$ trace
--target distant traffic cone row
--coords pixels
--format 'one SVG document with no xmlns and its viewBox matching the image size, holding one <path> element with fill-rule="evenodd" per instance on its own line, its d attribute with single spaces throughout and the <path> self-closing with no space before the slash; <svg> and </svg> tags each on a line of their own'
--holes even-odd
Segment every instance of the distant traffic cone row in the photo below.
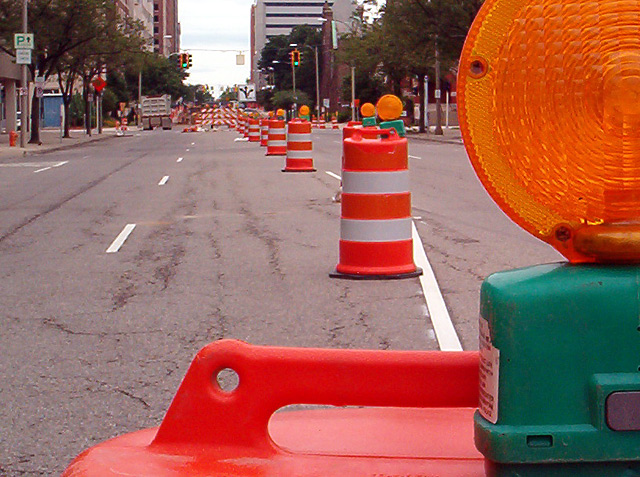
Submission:
<svg viewBox="0 0 640 477">
<path fill-rule="evenodd" d="M 266 155 L 275 155 L 286 156 L 287 150 L 285 120 L 273 119 L 269 121 L 268 140 Z"/>
<path fill-rule="evenodd" d="M 292 120 L 288 125 L 286 160 L 286 165 L 282 172 L 313 172 L 316 170 L 313 166 L 311 128 L 311 123 L 305 120 Z"/>
<path fill-rule="evenodd" d="M 423 273 L 413 262 L 411 199 L 409 185 L 407 140 L 398 136 L 395 131 L 372 128 L 361 128 L 353 125 L 345 130 L 342 178 L 343 183 L 339 263 L 331 277 L 370 279 L 385 279 L 414 277 Z"/>
</svg>

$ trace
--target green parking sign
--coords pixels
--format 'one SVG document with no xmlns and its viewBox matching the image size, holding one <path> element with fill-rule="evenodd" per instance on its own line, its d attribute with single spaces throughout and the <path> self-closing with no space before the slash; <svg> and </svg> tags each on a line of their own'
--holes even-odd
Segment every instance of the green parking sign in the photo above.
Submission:
<svg viewBox="0 0 640 477">
<path fill-rule="evenodd" d="M 15 49 L 34 49 L 34 34 L 30 33 L 15 33 L 14 36 L 14 45 Z"/>
</svg>

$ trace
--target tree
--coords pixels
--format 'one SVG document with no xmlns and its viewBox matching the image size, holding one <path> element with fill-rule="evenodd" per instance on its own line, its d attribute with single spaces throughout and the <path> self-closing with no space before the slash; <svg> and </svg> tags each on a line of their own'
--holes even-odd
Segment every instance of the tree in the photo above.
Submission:
<svg viewBox="0 0 640 477">
<path fill-rule="evenodd" d="M 295 47 L 300 51 L 301 60 L 299 65 L 296 69 L 296 92 L 306 93 L 307 98 L 316 98 L 315 47 L 321 48 L 322 39 L 320 31 L 316 28 L 306 25 L 299 25 L 292 30 L 289 35 L 280 35 L 270 38 L 262 51 L 261 58 L 258 64 L 259 69 L 270 72 L 269 68 L 273 68 L 273 78 L 276 91 L 293 90 L 293 75 L 290 54 Z M 307 105 L 311 106 L 316 103 L 312 101 Z M 292 48 L 290 44 L 298 45 Z"/>
<path fill-rule="evenodd" d="M 286 90 L 284 91 L 279 91 L 275 92 L 272 99 L 272 103 L 275 108 L 281 108 L 287 110 L 289 110 L 295 105 L 299 106 L 304 105 L 310 105 L 311 101 L 310 97 L 304 92 L 296 91 L 296 95 L 292 90 Z"/>
</svg>

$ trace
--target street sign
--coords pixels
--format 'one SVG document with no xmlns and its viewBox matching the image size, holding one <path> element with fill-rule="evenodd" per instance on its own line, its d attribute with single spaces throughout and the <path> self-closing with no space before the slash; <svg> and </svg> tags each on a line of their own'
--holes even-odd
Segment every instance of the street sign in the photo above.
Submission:
<svg viewBox="0 0 640 477">
<path fill-rule="evenodd" d="M 44 87 L 45 82 L 45 78 L 42 76 L 36 76 L 34 82 L 37 87 Z"/>
<path fill-rule="evenodd" d="M 28 49 L 30 50 L 34 48 L 34 34 L 30 33 L 15 33 L 14 36 L 14 46 L 16 50 L 23 49 Z"/>
<path fill-rule="evenodd" d="M 323 105 L 325 108 L 329 108 L 330 106 L 330 99 L 328 98 L 323 98 Z"/>
<path fill-rule="evenodd" d="M 96 92 L 101 93 L 104 88 L 105 88 L 107 84 L 105 80 L 100 77 L 97 77 L 92 83 Z"/>
<path fill-rule="evenodd" d="M 31 55 L 32 51 L 31 49 L 17 49 L 16 52 L 16 64 L 19 64 L 28 65 L 32 63 L 32 59 Z"/>
<path fill-rule="evenodd" d="M 21 87 L 17 89 L 19 90 L 18 91 L 19 95 L 26 95 L 28 93 L 28 89 L 25 87 Z"/>
<path fill-rule="evenodd" d="M 93 93 L 88 93 L 87 98 L 89 102 L 92 102 L 94 99 Z"/>
<path fill-rule="evenodd" d="M 247 84 L 245 85 L 237 85 L 238 101 L 243 101 L 247 102 L 252 101 L 256 101 L 256 90 L 254 84 Z"/>
</svg>

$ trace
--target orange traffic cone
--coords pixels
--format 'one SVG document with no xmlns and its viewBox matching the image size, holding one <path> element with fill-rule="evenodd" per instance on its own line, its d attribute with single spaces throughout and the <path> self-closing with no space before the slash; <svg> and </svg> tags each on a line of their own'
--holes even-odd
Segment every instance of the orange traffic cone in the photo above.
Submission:
<svg viewBox="0 0 640 477">
<path fill-rule="evenodd" d="M 407 138 L 401 138 L 393 131 L 370 128 L 369 130 L 354 130 L 351 136 L 344 140 L 344 151 L 342 177 L 343 181 L 340 250 L 340 259 L 335 272 L 329 275 L 336 278 L 381 279 L 405 278 L 418 276 L 423 273 L 413 262 L 412 220 L 411 215 L 411 195 L 409 189 Z M 380 137 L 372 139 L 365 137 L 371 135 Z"/>
<path fill-rule="evenodd" d="M 288 123 L 287 144 L 287 151 L 286 165 L 282 172 L 315 172 L 316 170 L 313 166 L 311 131 L 311 123 L 305 120 L 300 120 L 296 119 Z"/>
</svg>

